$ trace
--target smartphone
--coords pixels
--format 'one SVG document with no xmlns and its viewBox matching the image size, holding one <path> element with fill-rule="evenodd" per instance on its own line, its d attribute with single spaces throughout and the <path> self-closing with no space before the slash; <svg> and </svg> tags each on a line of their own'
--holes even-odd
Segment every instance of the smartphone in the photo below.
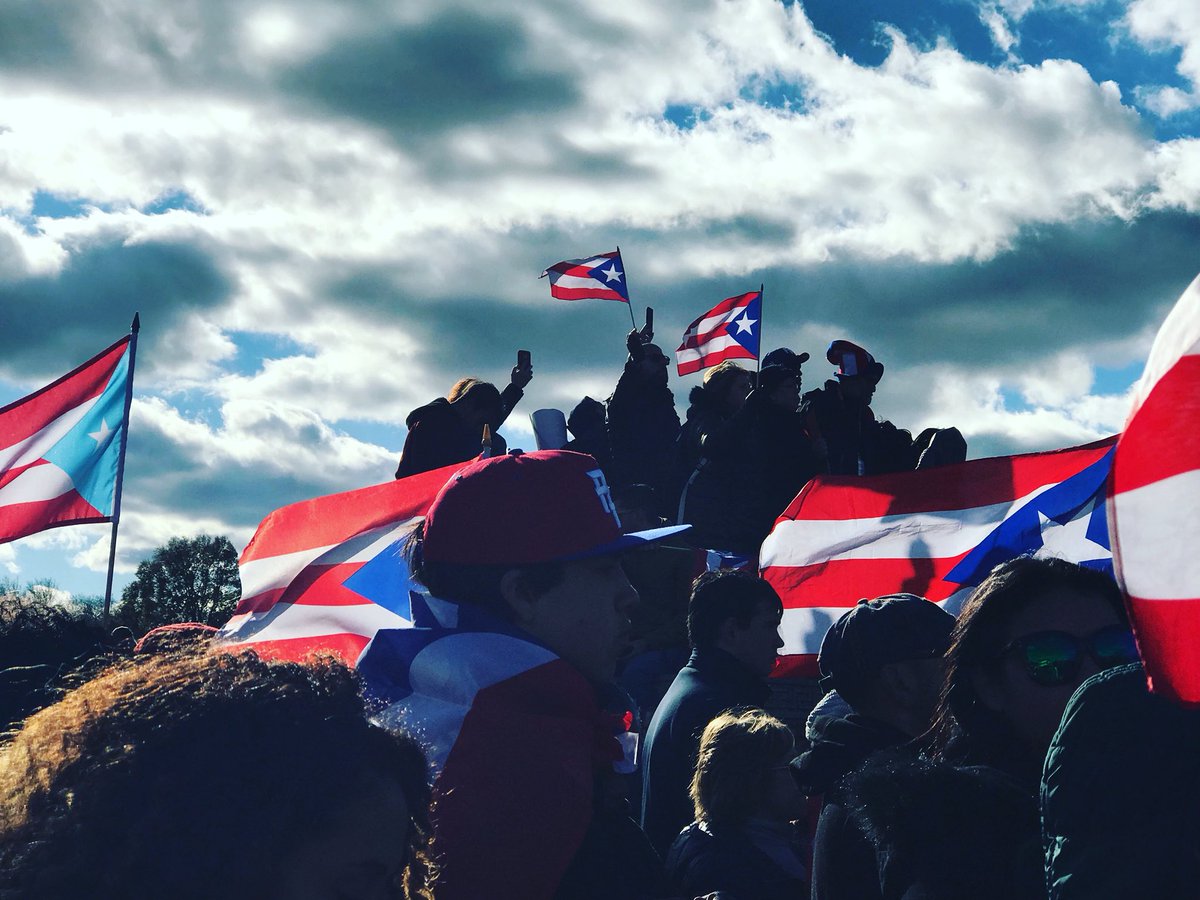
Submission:
<svg viewBox="0 0 1200 900">
<path fill-rule="evenodd" d="M 652 307 L 646 307 L 645 326 L 645 332 L 653 334 L 653 326 L 654 312 Z"/>
<path fill-rule="evenodd" d="M 527 369 L 531 368 L 531 352 L 528 350 L 517 350 L 517 368 Z"/>
</svg>

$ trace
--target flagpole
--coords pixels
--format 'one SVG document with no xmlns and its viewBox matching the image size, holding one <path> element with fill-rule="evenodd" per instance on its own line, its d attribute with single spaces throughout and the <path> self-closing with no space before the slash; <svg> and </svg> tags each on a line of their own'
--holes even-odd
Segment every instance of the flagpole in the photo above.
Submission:
<svg viewBox="0 0 1200 900">
<path fill-rule="evenodd" d="M 763 329 L 765 314 L 764 283 L 760 283 L 760 318 L 758 323 L 760 327 L 759 340 L 756 357 L 756 372 L 760 372 L 762 355 L 764 327 Z"/>
<path fill-rule="evenodd" d="M 625 279 L 627 301 L 627 305 L 631 319 L 633 330 L 639 330 L 632 310 L 632 303 L 630 298 L 628 273 L 624 266 L 620 253 L 619 245 L 617 245 L 616 250 L 618 260 L 621 260 L 622 271 Z"/>
<path fill-rule="evenodd" d="M 110 612 L 117 540 L 128 435 L 130 427 L 130 412 L 132 399 L 137 340 L 140 327 L 140 314 L 135 312 L 131 325 L 131 331 L 129 351 L 129 363 L 123 417 L 123 424 L 116 479 L 109 560 L 104 601 L 103 620 L 107 627 Z"/>
</svg>

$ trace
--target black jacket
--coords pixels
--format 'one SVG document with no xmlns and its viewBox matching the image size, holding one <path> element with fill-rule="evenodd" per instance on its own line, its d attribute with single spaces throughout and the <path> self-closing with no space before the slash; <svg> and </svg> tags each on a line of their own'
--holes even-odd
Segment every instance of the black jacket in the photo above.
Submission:
<svg viewBox="0 0 1200 900">
<path fill-rule="evenodd" d="M 678 674 L 655 712 L 647 732 L 643 765 L 642 826 L 658 852 L 665 853 L 678 833 L 695 817 L 687 790 L 693 773 L 701 731 L 720 712 L 735 707 L 761 707 L 769 697 L 770 690 L 766 682 L 724 651 L 711 649 L 694 650 L 688 663 Z"/>
<path fill-rule="evenodd" d="M 1043 833 L 1049 896 L 1055 900 L 1106 900 L 1131 897 L 1176 898 L 1196 896 L 1200 882 L 1200 773 L 1195 754 L 1200 745 L 1200 710 L 1190 710 L 1148 692 L 1145 673 L 1138 664 L 1106 670 L 1090 678 L 1072 695 L 1047 756 L 1042 785 Z"/>
<path fill-rule="evenodd" d="M 810 727 L 811 748 L 801 754 L 793 764 L 793 770 L 803 791 L 810 796 L 820 795 L 832 790 L 842 778 L 857 769 L 868 757 L 881 750 L 907 743 L 910 737 L 893 726 L 855 713 L 842 717 L 822 717 L 815 720 Z"/>
<path fill-rule="evenodd" d="M 481 453 L 482 433 L 462 420 L 445 398 L 438 398 L 429 403 L 412 411 L 405 420 L 408 432 L 395 475 L 397 479 L 472 459 Z M 523 395 L 522 389 L 511 383 L 501 392 L 502 416 L 492 426 L 492 455 L 500 455 L 507 451 L 504 439 L 496 431 Z"/>
<path fill-rule="evenodd" d="M 637 363 L 630 361 L 626 366 L 606 404 L 608 429 L 611 448 L 611 465 L 605 472 L 612 485 L 647 484 L 654 488 L 662 516 L 672 512 L 670 500 L 673 462 L 680 425 L 674 402 L 674 397 L 665 380 L 648 379 L 641 374 Z"/>
<path fill-rule="evenodd" d="M 815 839 L 811 897 L 817 900 L 1034 900 L 1044 897 L 1038 836 L 1039 820 L 1036 798 L 1028 787 L 1002 771 L 986 766 L 960 766 L 924 758 L 907 747 L 877 754 L 843 781 L 822 811 Z"/>
<path fill-rule="evenodd" d="M 785 823 L 773 824 L 715 825 L 693 822 L 674 841 L 666 860 L 667 877 L 675 895 L 691 898 L 719 891 L 723 900 L 797 900 L 807 894 L 808 886 L 799 831 Z"/>
<path fill-rule="evenodd" d="M 877 420 L 869 405 L 851 403 L 844 395 L 838 382 L 830 379 L 822 388 L 803 394 L 800 410 L 801 417 L 814 421 L 827 447 L 829 472 L 836 475 L 879 474 L 913 470 L 918 460 L 912 437 L 908 431 L 896 428 L 891 422 Z M 859 472 L 860 459 L 863 467 Z"/>
</svg>

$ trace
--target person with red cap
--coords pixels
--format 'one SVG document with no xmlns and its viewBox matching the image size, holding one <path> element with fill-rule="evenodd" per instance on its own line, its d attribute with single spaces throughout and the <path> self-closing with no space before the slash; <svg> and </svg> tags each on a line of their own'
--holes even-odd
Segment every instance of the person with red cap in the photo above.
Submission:
<svg viewBox="0 0 1200 900">
<path fill-rule="evenodd" d="M 611 684 L 630 633 L 629 611 L 639 598 L 622 569 L 620 554 L 686 529 L 683 525 L 624 534 L 605 476 L 592 456 L 566 451 L 516 452 L 468 464 L 441 489 L 406 549 L 412 574 L 431 596 L 411 598 L 413 628 L 380 631 L 358 664 L 372 692 L 390 703 L 381 720 L 423 737 L 435 767 L 435 850 L 441 870 L 435 894 L 440 898 L 653 897 L 662 874 L 659 860 L 629 814 L 618 775 L 631 773 L 636 742 L 627 700 Z"/>
</svg>

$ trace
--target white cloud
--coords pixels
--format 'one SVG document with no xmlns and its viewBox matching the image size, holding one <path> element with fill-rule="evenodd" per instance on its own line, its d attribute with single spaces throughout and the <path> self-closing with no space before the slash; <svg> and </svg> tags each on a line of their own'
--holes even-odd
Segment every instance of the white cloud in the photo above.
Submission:
<svg viewBox="0 0 1200 900">
<path fill-rule="evenodd" d="M 1187 91 L 1171 86 L 1145 86 L 1140 89 L 1147 107 L 1160 116 L 1166 117 L 1200 106 L 1200 6 L 1190 0 L 1133 0 L 1126 11 L 1125 24 L 1132 37 L 1148 49 L 1160 51 L 1173 48 L 1182 50 L 1177 72 L 1191 85 Z"/>
</svg>

